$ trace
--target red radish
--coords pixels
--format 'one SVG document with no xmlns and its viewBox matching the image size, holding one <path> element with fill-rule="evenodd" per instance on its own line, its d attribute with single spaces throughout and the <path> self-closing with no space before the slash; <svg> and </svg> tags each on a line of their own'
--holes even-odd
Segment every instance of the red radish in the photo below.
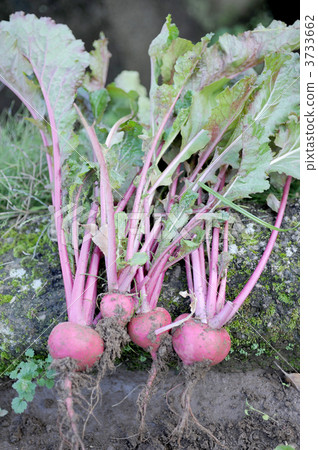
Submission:
<svg viewBox="0 0 318 450">
<path fill-rule="evenodd" d="M 145 349 L 149 349 L 150 353 L 153 355 L 158 349 L 160 345 L 160 341 L 165 333 L 163 333 L 157 336 L 154 334 L 155 330 L 159 328 L 171 324 L 171 317 L 167 310 L 161 307 L 158 307 L 153 310 L 146 313 L 143 313 L 136 316 L 129 322 L 128 327 L 128 331 L 131 338 L 134 343 Z"/>
<path fill-rule="evenodd" d="M 174 349 L 185 365 L 193 364 L 195 362 L 210 361 L 211 366 L 219 363 L 224 360 L 230 351 L 231 343 L 230 337 L 227 331 L 223 328 L 220 330 L 213 330 L 208 325 L 191 318 L 185 322 L 174 332 L 172 340 Z"/>
<path fill-rule="evenodd" d="M 84 370 L 93 366 L 100 358 L 104 350 L 104 344 L 99 334 L 90 327 L 70 322 L 62 322 L 53 328 L 48 340 L 49 349 L 51 356 L 55 359 L 60 359 L 69 357 L 77 361 L 79 370 Z"/>
<path fill-rule="evenodd" d="M 171 317 L 167 310 L 161 307 L 157 307 L 150 311 L 141 313 L 131 319 L 128 325 L 128 330 L 131 340 L 136 344 L 150 352 L 153 360 L 150 373 L 145 387 L 140 394 L 138 400 L 140 425 L 139 430 L 139 437 L 142 441 L 145 429 L 145 419 L 147 408 L 158 372 L 164 367 L 163 363 L 158 361 L 157 351 L 162 342 L 162 338 L 168 334 L 165 331 L 156 335 L 154 330 L 171 324 Z"/>
<path fill-rule="evenodd" d="M 100 308 L 101 313 L 104 318 L 108 318 L 112 317 L 116 318 L 121 325 L 125 326 L 131 318 L 134 312 L 135 307 L 133 297 L 118 293 L 109 293 L 104 296 L 101 301 Z"/>
</svg>

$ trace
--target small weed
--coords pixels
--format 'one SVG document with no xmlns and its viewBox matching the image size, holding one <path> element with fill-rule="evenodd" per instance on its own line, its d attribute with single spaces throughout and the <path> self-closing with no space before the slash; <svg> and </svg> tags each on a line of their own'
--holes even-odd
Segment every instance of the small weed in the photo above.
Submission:
<svg viewBox="0 0 318 450">
<path fill-rule="evenodd" d="M 49 367 L 52 361 L 52 359 L 50 355 L 44 360 L 37 359 L 34 355 L 34 351 L 32 349 L 28 349 L 25 353 L 26 361 L 22 361 L 13 371 L 6 373 L 10 378 L 17 380 L 12 386 L 17 392 L 19 395 L 12 400 L 12 409 L 17 413 L 22 413 L 27 407 L 27 402 L 31 402 L 34 397 L 36 386 L 45 386 L 48 388 L 52 388 L 54 384 L 55 371 L 51 370 Z"/>
<path fill-rule="evenodd" d="M 246 401 L 246 407 L 244 411 L 247 416 L 249 416 L 250 412 L 255 412 L 262 415 L 262 419 L 266 421 L 269 420 L 273 420 L 271 421 L 277 422 L 276 420 L 271 417 L 267 414 L 262 411 L 258 410 L 248 403 L 247 398 Z"/>
</svg>

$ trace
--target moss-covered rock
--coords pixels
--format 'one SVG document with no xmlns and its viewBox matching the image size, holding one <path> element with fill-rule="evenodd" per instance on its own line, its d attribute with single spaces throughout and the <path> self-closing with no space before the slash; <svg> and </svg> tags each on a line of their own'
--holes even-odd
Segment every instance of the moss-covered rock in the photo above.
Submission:
<svg viewBox="0 0 318 450">
<path fill-rule="evenodd" d="M 39 354 L 45 354 L 47 339 L 53 324 L 65 319 L 66 315 L 65 310 L 64 291 L 56 246 L 52 244 L 46 232 L 47 223 L 42 222 L 38 225 L 26 225 L 20 229 L 12 229 L 2 230 L 0 241 L 1 264 L 0 269 L 0 368 L 2 372 L 30 346 Z"/>
</svg>

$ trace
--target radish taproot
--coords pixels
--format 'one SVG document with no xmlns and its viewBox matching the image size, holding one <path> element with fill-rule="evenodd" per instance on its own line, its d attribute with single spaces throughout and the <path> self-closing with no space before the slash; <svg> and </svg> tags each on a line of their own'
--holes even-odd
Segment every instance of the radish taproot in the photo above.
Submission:
<svg viewBox="0 0 318 450">
<path fill-rule="evenodd" d="M 101 314 L 103 318 L 116 318 L 120 324 L 124 326 L 127 324 L 133 315 L 135 309 L 135 305 L 134 301 L 131 296 L 126 295 L 119 293 L 110 293 L 103 296 L 100 304 L 100 308 Z"/>
<path fill-rule="evenodd" d="M 100 358 L 104 350 L 104 345 L 103 341 L 97 332 L 90 327 L 70 322 L 63 322 L 55 326 L 50 334 L 48 341 L 48 345 L 50 354 L 54 359 L 71 358 L 77 362 L 79 370 L 84 370 L 87 368 L 91 368 Z"/>
<path fill-rule="evenodd" d="M 136 315 L 128 324 L 128 332 L 133 342 L 150 353 L 152 358 L 152 364 L 150 373 L 145 387 L 140 394 L 137 401 L 138 407 L 140 425 L 139 428 L 139 438 L 142 442 L 144 438 L 145 428 L 146 427 L 145 420 L 148 404 L 158 375 L 165 367 L 164 358 L 158 358 L 157 352 L 162 343 L 163 339 L 167 336 L 167 332 L 163 332 L 160 334 L 155 335 L 155 330 L 161 327 L 164 327 L 171 324 L 171 317 L 168 311 L 160 306 L 153 309 L 153 310 Z M 168 352 L 164 349 L 165 357 L 169 357 Z"/>
<path fill-rule="evenodd" d="M 230 351 L 231 345 L 231 340 L 227 331 L 223 328 L 219 330 L 212 329 L 206 324 L 191 318 L 179 327 L 176 330 L 173 334 L 172 341 L 173 347 L 176 352 L 185 365 L 207 361 L 212 366 L 217 364 L 224 360 Z"/>
<path fill-rule="evenodd" d="M 155 335 L 155 330 L 170 324 L 171 322 L 171 317 L 168 311 L 162 307 L 158 307 L 153 310 L 148 312 L 139 314 L 132 318 L 128 325 L 128 332 L 132 341 L 137 345 L 149 351 L 152 355 L 157 352 L 161 341 L 165 333 L 159 335 Z"/>
</svg>

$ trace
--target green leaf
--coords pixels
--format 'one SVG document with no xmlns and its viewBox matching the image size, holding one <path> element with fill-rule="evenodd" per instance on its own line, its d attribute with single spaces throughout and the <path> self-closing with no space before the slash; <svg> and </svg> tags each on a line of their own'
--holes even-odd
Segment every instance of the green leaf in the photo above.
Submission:
<svg viewBox="0 0 318 450">
<path fill-rule="evenodd" d="M 139 253 L 135 253 L 135 254 L 128 262 L 129 265 L 132 266 L 143 266 L 149 259 L 147 253 L 143 252 L 137 252 Z"/>
<path fill-rule="evenodd" d="M 96 120 L 100 121 L 105 110 L 110 100 L 110 97 L 108 91 L 104 88 L 97 90 L 90 92 L 89 97 L 92 109 L 93 114 Z"/>
<path fill-rule="evenodd" d="M 115 78 L 114 82 L 117 87 L 123 90 L 128 93 L 131 91 L 135 91 L 138 95 L 142 97 L 146 97 L 147 95 L 147 91 L 145 87 L 140 83 L 140 77 L 138 72 L 136 71 L 132 71 L 124 70 Z"/>
<path fill-rule="evenodd" d="M 266 29 L 263 25 L 258 25 L 254 30 L 245 32 L 236 36 L 226 33 L 220 37 L 217 43 L 207 48 L 202 57 L 196 72 L 191 78 L 186 88 L 196 90 L 208 85 L 214 81 L 225 77 L 229 78 L 233 78 L 249 68 L 255 66 L 264 61 L 265 57 L 279 51 L 284 52 L 292 51 L 298 49 L 300 44 L 300 36 L 299 32 L 300 22 L 296 21 L 294 25 L 288 26 L 282 22 L 274 20 Z"/>
<path fill-rule="evenodd" d="M 157 180 L 153 175 L 153 189 L 158 186 L 163 185 L 170 185 L 172 181 L 172 177 L 180 163 L 184 162 L 188 159 L 194 154 L 206 146 L 210 140 L 210 133 L 206 130 L 203 129 L 195 136 L 185 145 L 171 162 L 161 174 L 157 170 L 158 176 Z"/>
<path fill-rule="evenodd" d="M 235 204 L 226 198 L 204 184 L 199 182 L 198 185 L 203 189 L 212 194 L 218 199 L 225 205 L 230 207 L 241 213 L 250 219 L 261 225 L 266 227 L 272 230 L 275 230 L 281 232 L 285 231 L 289 231 L 298 227 L 298 225 L 292 228 L 286 229 L 282 229 L 274 226 L 260 219 L 247 211 L 243 208 Z"/>
<path fill-rule="evenodd" d="M 20 398 L 26 400 L 28 403 L 28 401 L 32 401 L 34 397 L 35 391 L 36 386 L 32 381 L 24 379 L 20 379 L 11 386 L 18 392 Z"/>
<path fill-rule="evenodd" d="M 188 223 L 189 217 L 192 212 L 192 208 L 196 201 L 198 196 L 198 194 L 188 189 L 181 197 L 179 202 L 173 205 L 169 214 L 167 218 L 164 222 L 164 228 L 161 235 L 158 248 L 155 255 L 160 255 L 165 248 L 178 236 L 181 229 Z"/>
<path fill-rule="evenodd" d="M 113 189 L 113 194 L 116 201 L 119 201 L 122 197 L 135 176 L 142 166 L 144 153 L 143 147 L 143 143 L 139 136 L 142 132 L 142 127 L 137 123 L 133 121 L 130 121 L 121 128 L 125 133 L 122 141 L 111 146 L 111 148 L 107 150 L 106 157 L 109 170 L 110 183 Z"/>
<path fill-rule="evenodd" d="M 253 100 L 249 106 L 248 111 L 248 116 L 263 126 L 263 138 L 260 142 L 268 141 L 269 137 L 273 135 L 278 125 L 286 122 L 291 111 L 298 109 L 300 99 L 299 88 L 299 54 L 272 54 L 265 59 L 265 67 L 258 81 L 259 87 L 255 92 Z"/>
<path fill-rule="evenodd" d="M 150 108 L 150 102 L 148 97 L 146 88 L 140 83 L 140 77 L 138 71 L 132 71 L 124 70 L 115 78 L 114 82 L 117 87 L 123 90 L 128 93 L 132 91 L 136 92 L 138 95 L 138 117 L 141 123 L 148 125 L 149 124 Z"/>
<path fill-rule="evenodd" d="M 260 144 L 256 136 L 251 135 L 247 140 L 244 135 L 242 154 L 239 169 L 233 181 L 228 186 L 226 190 L 226 196 L 228 200 L 232 200 L 243 198 L 248 198 L 252 194 L 263 192 L 267 190 L 270 186 L 267 173 L 267 169 L 271 161 L 272 155 L 270 148 L 267 143 Z M 252 128 L 256 130 L 258 124 L 254 123 Z"/>
<path fill-rule="evenodd" d="M 298 179 L 300 178 L 300 128 L 299 117 L 295 114 L 291 114 L 288 121 L 283 125 L 279 127 L 275 140 L 275 145 L 281 148 L 279 150 L 274 156 L 269 166 L 268 173 L 275 172 L 286 174 Z"/>
<path fill-rule="evenodd" d="M 177 38 L 171 42 L 171 45 L 167 49 L 161 56 L 161 73 L 162 79 L 164 83 L 171 83 L 173 79 L 174 67 L 176 62 L 178 58 L 186 53 L 192 49 L 193 45 L 191 41 L 181 38 Z"/>
<path fill-rule="evenodd" d="M 6 416 L 8 413 L 8 411 L 4 409 L 0 408 L 0 418 Z"/>
<path fill-rule="evenodd" d="M 110 129 L 117 121 L 123 117 L 128 115 L 138 110 L 138 94 L 134 91 L 126 92 L 122 89 L 116 86 L 115 83 L 112 83 L 107 86 L 107 90 L 110 97 L 110 102 L 109 100 L 108 106 L 102 118 L 102 123 L 106 125 Z"/>
<path fill-rule="evenodd" d="M 246 110 L 225 149 L 220 151 L 223 163 L 231 164 L 233 168 L 238 166 L 238 154 L 242 146 L 242 140 L 244 136 L 245 142 L 257 134 L 257 145 L 270 142 L 270 137 L 274 135 L 277 128 L 282 124 L 286 122 L 290 113 L 299 108 L 299 56 L 296 54 L 274 54 L 265 59 L 265 67 L 257 82 L 258 86 L 253 92 Z"/>
<path fill-rule="evenodd" d="M 25 356 L 28 357 L 32 357 L 30 358 L 34 357 L 34 350 L 30 348 L 25 351 Z"/>
<path fill-rule="evenodd" d="M 208 42 L 209 44 L 210 35 L 202 37 L 201 41 L 196 44 L 188 51 L 184 54 L 178 57 L 175 64 L 174 69 L 173 82 L 176 88 L 179 89 L 186 84 L 190 77 L 194 72 L 198 65 L 203 55 L 207 48 Z"/>
<path fill-rule="evenodd" d="M 13 409 L 15 413 L 19 414 L 23 412 L 24 412 L 27 407 L 27 402 L 23 400 L 18 397 L 17 397 L 13 399 L 11 404 Z"/>
<path fill-rule="evenodd" d="M 20 367 L 19 378 L 22 378 L 30 380 L 38 375 L 39 368 L 39 364 L 35 361 L 29 361 L 27 362 L 21 363 Z"/>
<path fill-rule="evenodd" d="M 262 414 L 262 419 L 266 421 L 268 421 L 270 419 L 269 415 L 265 414 L 263 416 Z"/>
<path fill-rule="evenodd" d="M 106 83 L 109 61 L 111 55 L 108 50 L 108 41 L 103 33 L 100 33 L 99 39 L 94 41 L 93 44 L 94 50 L 91 51 L 89 55 L 89 61 L 90 73 L 86 73 L 85 78 L 83 85 L 90 92 L 104 88 Z"/>
<path fill-rule="evenodd" d="M 53 379 L 55 378 L 57 374 L 55 370 L 51 369 L 47 369 L 45 373 L 46 378 Z M 51 360 L 50 364 L 52 362 Z"/>
<path fill-rule="evenodd" d="M 181 249 L 178 254 L 178 257 L 182 255 L 182 256 L 187 254 L 198 248 L 202 242 L 205 237 L 205 231 L 200 227 L 196 227 L 190 232 L 193 236 L 191 240 L 189 239 L 182 239 L 180 243 L 181 245 Z"/>
<path fill-rule="evenodd" d="M 46 380 L 45 381 L 45 385 L 48 389 L 52 389 L 54 386 L 55 382 L 56 381 L 52 379 L 48 379 Z"/>
<path fill-rule="evenodd" d="M 212 142 L 216 143 L 220 141 L 226 131 L 234 122 L 241 112 L 246 102 L 254 88 L 255 76 L 249 76 L 242 79 L 230 88 L 225 86 L 228 81 L 227 79 L 221 79 L 204 88 L 199 92 L 194 93 L 188 121 L 182 130 L 183 142 L 186 142 L 192 137 L 203 127 L 210 132 Z"/>
<path fill-rule="evenodd" d="M 40 378 L 37 380 L 37 384 L 42 387 L 46 385 L 46 380 L 44 378 Z"/>
<path fill-rule="evenodd" d="M 172 42 L 172 41 L 178 37 L 179 33 L 177 26 L 171 22 L 171 15 L 168 15 L 160 33 L 152 42 L 150 45 L 148 52 L 151 58 L 158 58 L 162 55 Z"/>
<path fill-rule="evenodd" d="M 121 268 L 125 266 L 126 265 L 125 256 L 125 248 L 126 236 L 125 232 L 128 218 L 126 213 L 122 211 L 120 212 L 115 213 L 115 218 L 116 237 L 116 241 L 117 247 L 116 245 L 117 267 Z"/>
<path fill-rule="evenodd" d="M 34 114 L 36 119 L 42 119 L 46 113 L 52 113 L 54 120 L 51 124 L 53 131 L 58 133 L 60 150 L 62 154 L 66 155 L 70 152 L 73 133 L 73 125 L 76 119 L 76 114 L 73 108 L 73 104 L 76 91 L 83 79 L 85 70 L 89 61 L 89 55 L 85 52 L 82 41 L 76 40 L 67 26 L 58 24 L 46 16 L 38 19 L 35 15 L 18 12 L 10 16 L 10 21 L 2 21 L 0 25 L 0 38 L 1 42 L 0 57 L 0 66 L 1 80 L 22 99 L 29 110 Z M 32 78 L 34 73 L 38 83 L 32 83 L 24 74 Z M 46 100 L 42 100 L 45 94 Z"/>
</svg>

